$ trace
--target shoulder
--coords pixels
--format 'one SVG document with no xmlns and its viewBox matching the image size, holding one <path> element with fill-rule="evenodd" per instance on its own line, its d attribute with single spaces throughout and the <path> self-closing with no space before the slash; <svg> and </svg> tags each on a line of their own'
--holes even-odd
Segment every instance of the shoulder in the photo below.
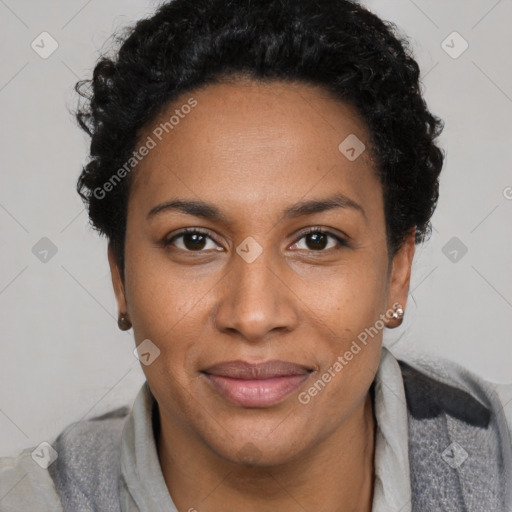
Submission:
<svg viewBox="0 0 512 512">
<path fill-rule="evenodd" d="M 402 375 L 408 413 L 409 435 L 409 449 L 414 505 L 420 510 L 442 509 L 458 510 L 463 502 L 473 509 L 473 504 L 480 510 L 512 510 L 512 420 L 511 415 L 512 385 L 488 381 L 466 368 L 452 361 L 435 356 L 423 355 L 397 359 Z"/>
<path fill-rule="evenodd" d="M 0 457 L 0 512 L 19 512 L 23 511 L 40 512 L 61 512 L 69 494 L 81 494 L 89 489 L 77 489 L 76 484 L 101 487 L 101 479 L 115 462 L 114 458 L 119 448 L 121 434 L 125 419 L 129 411 L 129 407 L 122 407 L 88 420 L 72 423 L 62 431 L 56 439 L 23 450 L 19 455 L 12 457 Z M 89 476 L 84 480 L 84 474 Z"/>
<path fill-rule="evenodd" d="M 442 390 L 452 398 L 469 402 L 476 401 L 493 412 L 499 412 L 504 414 L 510 424 L 510 407 L 512 399 L 512 381 L 508 383 L 493 382 L 480 376 L 474 372 L 454 361 L 436 355 L 420 353 L 397 357 L 404 380 L 404 386 L 412 387 L 412 383 L 416 387 L 420 387 L 427 391 L 429 398 L 441 400 L 446 396 L 441 397 L 435 393 Z"/>
<path fill-rule="evenodd" d="M 0 512 L 20 512 L 24 511 L 39 512 L 58 512 L 62 510 L 61 503 L 47 465 L 54 456 L 50 443 L 42 443 L 38 446 L 25 449 L 17 456 L 0 458 Z"/>
<path fill-rule="evenodd" d="M 511 440 L 512 438 L 512 383 L 499 383 L 494 385 L 495 387 L 495 391 L 503 408 L 504 416 L 506 419 Z"/>
<path fill-rule="evenodd" d="M 408 403 L 415 413 L 427 417 L 440 409 L 446 409 L 455 416 L 477 425 L 484 426 L 488 421 L 490 415 L 494 415 L 507 425 L 507 429 L 512 437 L 512 381 L 508 383 L 493 382 L 482 377 L 465 367 L 449 359 L 425 353 L 419 353 L 396 357 L 401 370 Z"/>
</svg>

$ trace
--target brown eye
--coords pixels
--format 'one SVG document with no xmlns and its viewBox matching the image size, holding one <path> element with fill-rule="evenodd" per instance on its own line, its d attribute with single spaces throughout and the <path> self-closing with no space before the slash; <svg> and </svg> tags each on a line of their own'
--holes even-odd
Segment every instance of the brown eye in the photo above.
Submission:
<svg viewBox="0 0 512 512">
<path fill-rule="evenodd" d="M 189 250 L 201 250 L 205 248 L 206 242 L 206 238 L 204 235 L 196 233 L 187 233 L 182 235 L 183 241 L 183 245 Z"/>
<path fill-rule="evenodd" d="M 319 250 L 325 249 L 328 243 L 328 235 L 321 233 L 312 233 L 305 236 L 306 244 L 310 250 Z"/>
<path fill-rule="evenodd" d="M 170 246 L 172 245 L 182 250 L 189 252 L 198 252 L 209 249 L 215 249 L 217 246 L 214 240 L 210 237 L 208 233 L 195 229 L 186 229 L 164 241 L 164 246 Z M 208 242 L 211 242 L 211 246 L 208 248 Z"/>
<path fill-rule="evenodd" d="M 300 249 L 320 252 L 335 248 L 337 244 L 343 246 L 347 245 L 343 239 L 331 233 L 322 230 L 318 228 L 314 228 L 303 234 L 295 244 Z M 299 243 L 303 240 L 305 241 L 304 246 L 300 248 Z"/>
</svg>

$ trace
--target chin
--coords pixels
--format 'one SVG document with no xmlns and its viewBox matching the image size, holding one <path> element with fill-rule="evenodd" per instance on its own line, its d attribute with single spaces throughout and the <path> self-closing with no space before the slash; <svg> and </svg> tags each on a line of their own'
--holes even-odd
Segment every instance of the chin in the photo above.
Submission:
<svg viewBox="0 0 512 512">
<path fill-rule="evenodd" d="M 309 444 L 313 445 L 313 440 L 305 434 L 311 435 L 311 428 L 301 428 L 297 425 L 288 425 L 287 429 L 283 429 L 282 417 L 259 428 L 252 423 L 245 434 L 236 429 L 231 430 L 237 434 L 231 436 L 223 435 L 212 439 L 210 430 L 208 438 L 203 440 L 211 450 L 224 459 L 234 464 L 255 467 L 262 467 L 274 466 L 289 463 L 300 456 Z"/>
</svg>

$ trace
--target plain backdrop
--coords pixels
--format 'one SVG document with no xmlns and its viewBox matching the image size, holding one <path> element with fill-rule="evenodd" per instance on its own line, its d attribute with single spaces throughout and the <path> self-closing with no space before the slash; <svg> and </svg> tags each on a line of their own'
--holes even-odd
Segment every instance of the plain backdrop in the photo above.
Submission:
<svg viewBox="0 0 512 512">
<path fill-rule="evenodd" d="M 0 357 L 0 455 L 10 455 L 53 438 L 70 422 L 95 416 L 122 405 L 131 404 L 144 379 L 140 364 L 133 354 L 134 343 L 131 330 L 123 334 L 116 326 L 116 309 L 106 255 L 106 242 L 90 229 L 84 208 L 75 190 L 76 180 L 87 158 L 88 140 L 69 112 L 77 104 L 73 86 L 78 79 L 89 78 L 99 53 L 113 32 L 154 11 L 158 3 L 144 0 L 0 0 L 0 111 L 2 120 L 0 174 L 0 314 L 2 335 Z M 407 35 L 422 70 L 423 93 L 431 110 L 447 123 L 439 144 L 448 152 L 442 176 L 440 200 L 433 221 L 432 239 L 417 248 L 405 321 L 399 329 L 385 332 L 385 342 L 396 355 L 412 352 L 428 352 L 452 359 L 492 381 L 512 382 L 512 61 L 512 0 L 368 0 L 363 3 L 380 16 L 397 24 L 400 33 Z M 47 249 L 46 261 L 41 261 L 40 247 Z M 57 45 L 57 49 L 47 58 L 40 56 Z"/>
</svg>

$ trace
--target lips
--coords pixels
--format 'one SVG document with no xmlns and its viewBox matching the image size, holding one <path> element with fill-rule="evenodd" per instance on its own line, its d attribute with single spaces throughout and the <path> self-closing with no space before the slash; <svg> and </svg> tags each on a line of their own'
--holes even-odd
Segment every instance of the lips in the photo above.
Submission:
<svg viewBox="0 0 512 512">
<path fill-rule="evenodd" d="M 295 375 L 302 375 L 312 370 L 305 366 L 295 363 L 278 360 L 272 360 L 261 363 L 252 363 L 238 360 L 219 363 L 202 371 L 209 374 L 239 379 L 247 379 L 256 380 Z"/>
<path fill-rule="evenodd" d="M 261 363 L 252 363 L 238 360 L 220 363 L 209 367 L 202 371 L 213 388 L 232 403 L 247 407 L 268 407 L 282 401 L 307 380 L 313 370 L 306 366 L 290 362 L 278 360 L 273 360 Z"/>
</svg>

